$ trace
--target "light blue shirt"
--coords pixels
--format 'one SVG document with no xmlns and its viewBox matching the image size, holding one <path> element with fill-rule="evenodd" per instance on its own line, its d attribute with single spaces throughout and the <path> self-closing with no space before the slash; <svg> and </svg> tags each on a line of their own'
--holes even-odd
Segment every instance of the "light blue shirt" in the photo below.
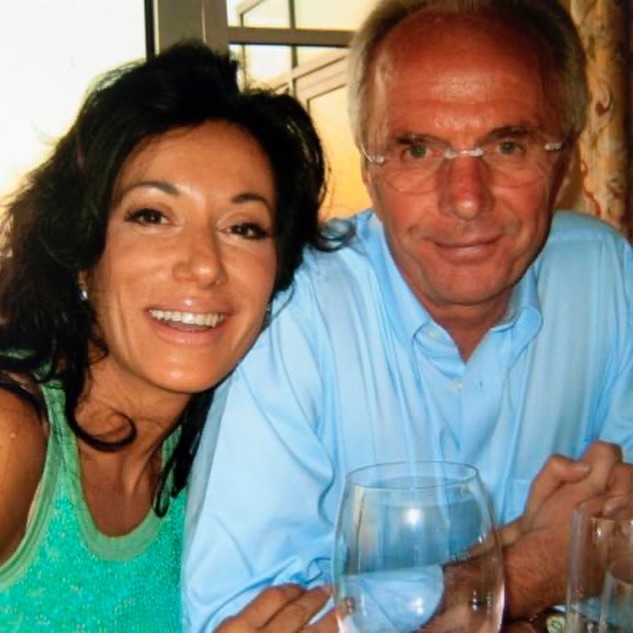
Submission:
<svg viewBox="0 0 633 633">
<path fill-rule="evenodd" d="M 356 219 L 357 238 L 350 245 L 334 253 L 308 253 L 292 289 L 275 300 L 273 321 L 232 377 L 218 392 L 195 464 L 189 495 L 184 577 L 185 608 L 190 631 L 210 630 L 228 615 L 233 614 L 268 584 L 290 581 L 311 585 L 329 582 L 334 522 L 346 472 L 366 464 L 407 459 L 442 459 L 475 464 L 491 494 L 498 521 L 505 523 L 522 513 L 530 483 L 553 452 L 578 457 L 597 438 L 622 444 L 627 461 L 633 461 L 633 257 L 630 245 L 615 231 L 591 217 L 558 211 L 547 244 L 515 290 L 505 318 L 487 334 L 466 364 L 451 339 L 430 317 L 406 286 L 390 255 L 380 222 L 368 211 Z"/>
</svg>

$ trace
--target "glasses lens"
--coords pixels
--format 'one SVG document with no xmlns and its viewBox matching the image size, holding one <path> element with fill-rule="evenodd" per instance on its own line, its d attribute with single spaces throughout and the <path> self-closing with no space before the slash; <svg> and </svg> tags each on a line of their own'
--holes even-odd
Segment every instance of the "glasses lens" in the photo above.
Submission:
<svg viewBox="0 0 633 633">
<path fill-rule="evenodd" d="M 541 136 L 525 134 L 519 137 L 494 139 L 477 148 L 466 150 L 453 150 L 449 145 L 439 142 L 417 141 L 395 148 L 391 148 L 383 154 L 381 163 L 373 162 L 387 183 L 398 191 L 410 193 L 425 193 L 441 185 L 435 177 L 445 164 L 456 159 L 483 160 L 478 173 L 492 185 L 509 188 L 525 186 L 547 176 L 551 163 L 551 156 L 563 146 L 559 143 L 547 144 Z"/>
<path fill-rule="evenodd" d="M 548 146 L 543 138 L 533 135 L 525 135 L 520 137 L 502 139 L 489 142 L 482 147 L 483 153 L 482 158 L 490 169 L 492 180 L 497 186 L 508 187 L 518 187 L 533 183 L 537 180 L 547 176 L 551 163 L 551 152 L 547 150 Z"/>
</svg>

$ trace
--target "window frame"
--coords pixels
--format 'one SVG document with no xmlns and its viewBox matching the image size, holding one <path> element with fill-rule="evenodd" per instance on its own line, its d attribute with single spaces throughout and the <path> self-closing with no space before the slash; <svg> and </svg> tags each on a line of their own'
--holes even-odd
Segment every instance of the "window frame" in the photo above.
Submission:
<svg viewBox="0 0 633 633">
<path fill-rule="evenodd" d="M 184 38 L 199 38 L 213 48 L 226 50 L 230 44 L 241 45 L 278 45 L 341 48 L 347 48 L 353 32 L 345 30 L 299 29 L 292 26 L 288 28 L 273 28 L 234 26 L 229 26 L 225 0 L 147 0 L 150 4 L 149 10 L 152 15 L 154 36 L 153 41 L 155 53 Z M 256 7 L 257 1 L 248 4 Z"/>
</svg>

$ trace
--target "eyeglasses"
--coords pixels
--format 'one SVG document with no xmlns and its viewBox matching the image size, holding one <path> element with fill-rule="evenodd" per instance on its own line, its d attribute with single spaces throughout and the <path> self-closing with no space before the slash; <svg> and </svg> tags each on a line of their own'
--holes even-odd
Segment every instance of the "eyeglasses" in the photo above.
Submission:
<svg viewBox="0 0 633 633">
<path fill-rule="evenodd" d="M 542 134 L 526 130 L 513 128 L 500 134 L 495 134 L 479 146 L 471 149 L 456 150 L 447 142 L 431 137 L 413 135 L 398 139 L 388 144 L 383 154 L 369 154 L 361 145 L 361 150 L 365 158 L 370 164 L 380 168 L 386 182 L 398 191 L 413 193 L 423 193 L 433 188 L 434 184 L 432 178 L 446 161 L 451 161 L 457 158 L 481 158 L 487 167 L 492 182 L 499 187 L 520 187 L 531 183 L 547 174 L 550 154 L 563 150 L 566 141 L 546 141 Z"/>
</svg>

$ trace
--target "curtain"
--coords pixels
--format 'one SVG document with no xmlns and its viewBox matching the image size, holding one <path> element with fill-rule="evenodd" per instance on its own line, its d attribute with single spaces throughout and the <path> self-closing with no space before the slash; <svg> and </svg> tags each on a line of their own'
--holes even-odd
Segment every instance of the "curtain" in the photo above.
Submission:
<svg viewBox="0 0 633 633">
<path fill-rule="evenodd" d="M 633 14 L 633 0 L 561 0 L 568 8 L 578 27 L 588 58 L 589 83 L 592 96 L 587 127 L 580 140 L 579 181 L 580 195 L 585 210 L 600 217 L 614 226 L 629 238 L 633 238 L 633 127 L 632 123 L 633 83 L 633 26 L 630 19 Z"/>
</svg>

